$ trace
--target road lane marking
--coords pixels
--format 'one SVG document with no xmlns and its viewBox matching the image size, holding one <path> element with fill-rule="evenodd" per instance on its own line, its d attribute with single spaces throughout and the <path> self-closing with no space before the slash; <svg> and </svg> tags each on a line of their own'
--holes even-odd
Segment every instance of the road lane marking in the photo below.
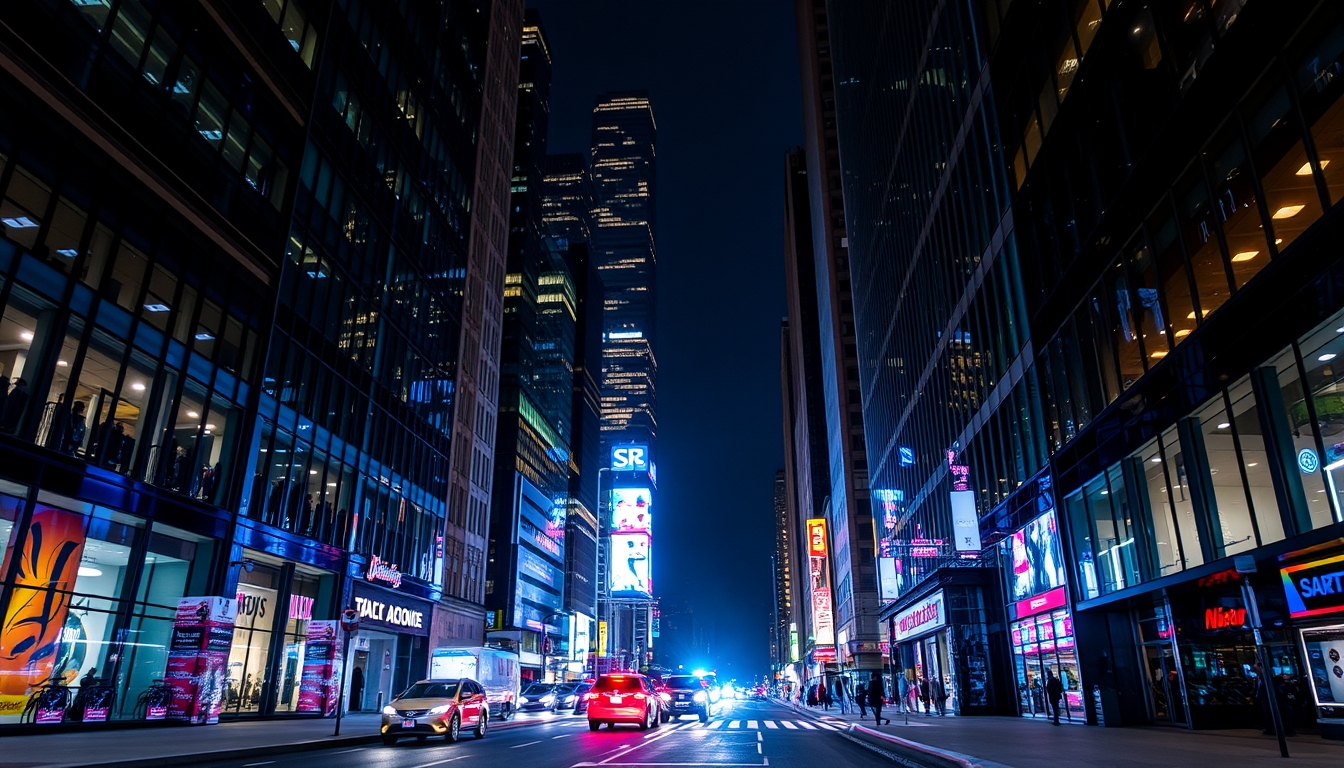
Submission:
<svg viewBox="0 0 1344 768">
<path fill-rule="evenodd" d="M 758 742 L 757 744 L 757 748 L 758 754 L 763 754 L 762 749 L 762 744 Z"/>
<path fill-rule="evenodd" d="M 798 721 L 798 725 L 804 729 L 811 730 L 817 730 L 817 728 L 809 723 L 805 721 Z"/>
<path fill-rule="evenodd" d="M 551 737 L 553 740 L 556 739 L 564 738 L 572 734 L 561 734 Z"/>
<path fill-rule="evenodd" d="M 728 725 L 728 729 L 740 729 L 742 721 L 738 720 L 732 720 Z"/>
<path fill-rule="evenodd" d="M 758 743 L 763 741 L 763 735 L 758 731 L 756 734 Z"/>
<path fill-rule="evenodd" d="M 840 729 L 832 725 L 822 722 L 820 722 L 817 724 L 819 728 L 835 731 L 840 730 Z"/>
<path fill-rule="evenodd" d="M 262 766 L 272 764 L 277 762 L 273 760 L 271 761 L 267 761 L 257 762 L 245 764 L 243 768 L 252 768 L 255 766 Z"/>
<path fill-rule="evenodd" d="M 516 745 L 510 747 L 515 749 L 533 745 L 541 743 L 541 741 L 537 740 L 539 741 L 534 741 Z"/>
<path fill-rule="evenodd" d="M 781 721 L 781 723 L 785 729 L 792 730 L 798 730 L 797 726 L 792 722 L 785 720 L 786 721 Z"/>
<path fill-rule="evenodd" d="M 727 721 L 723 720 L 716 720 L 706 724 L 706 728 L 720 729 L 724 726 Z"/>
<path fill-rule="evenodd" d="M 749 729 L 756 730 L 758 729 L 759 725 L 758 721 L 754 720 L 747 720 L 747 726 Z"/>
<path fill-rule="evenodd" d="M 468 755 L 461 755 L 445 759 L 422 764 L 412 767 L 415 768 L 429 768 L 469 757 Z"/>
<path fill-rule="evenodd" d="M 779 727 L 774 721 L 770 720 L 763 721 L 767 729 L 778 729 Z"/>
</svg>

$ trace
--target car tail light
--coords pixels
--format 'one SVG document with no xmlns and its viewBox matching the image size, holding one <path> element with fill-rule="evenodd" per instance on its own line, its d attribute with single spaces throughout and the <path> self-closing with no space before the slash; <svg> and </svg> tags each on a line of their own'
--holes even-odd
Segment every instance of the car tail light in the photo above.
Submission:
<svg viewBox="0 0 1344 768">
<path fill-rule="evenodd" d="M 633 698 L 641 701 L 646 699 L 645 694 L 641 693 L 634 693 Z"/>
<path fill-rule="evenodd" d="M 590 701 L 597 698 L 598 694 L 590 692 L 584 694 L 583 698 Z"/>
</svg>

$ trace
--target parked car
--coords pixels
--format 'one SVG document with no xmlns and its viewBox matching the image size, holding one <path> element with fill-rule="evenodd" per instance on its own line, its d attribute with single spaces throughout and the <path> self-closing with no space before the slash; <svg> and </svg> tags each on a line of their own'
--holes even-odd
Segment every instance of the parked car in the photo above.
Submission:
<svg viewBox="0 0 1344 768">
<path fill-rule="evenodd" d="M 597 731 L 604 723 L 611 727 L 618 723 L 634 723 L 644 730 L 659 726 L 661 709 L 658 697 L 647 677 L 635 673 L 601 675 L 587 696 L 589 726 L 591 731 Z"/>
<path fill-rule="evenodd" d="M 413 736 L 422 741 L 431 735 L 442 735 L 449 743 L 458 741 L 462 729 L 470 729 L 478 739 L 486 736 L 489 712 L 484 689 L 471 679 L 430 679 L 420 681 L 412 685 L 396 697 L 383 710 L 381 716 L 381 733 L 384 744 L 393 746 L 401 737 Z"/>
</svg>

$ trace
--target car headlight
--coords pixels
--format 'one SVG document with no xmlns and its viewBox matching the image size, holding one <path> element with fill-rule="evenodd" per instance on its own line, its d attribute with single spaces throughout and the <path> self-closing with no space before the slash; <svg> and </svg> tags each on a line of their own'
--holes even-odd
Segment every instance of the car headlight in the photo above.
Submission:
<svg viewBox="0 0 1344 768">
<path fill-rule="evenodd" d="M 556 697 L 554 694 L 547 694 L 540 698 L 541 703 L 546 703 L 548 704 L 554 701 Z"/>
<path fill-rule="evenodd" d="M 664 701 L 668 702 L 672 701 L 672 697 L 666 692 L 662 692 L 658 694 L 659 698 Z"/>
<path fill-rule="evenodd" d="M 707 702 L 708 698 L 707 694 L 703 691 L 698 691 L 693 696 L 693 700 L 698 703 L 702 703 Z"/>
<path fill-rule="evenodd" d="M 447 713 L 451 708 L 452 704 L 443 704 L 429 709 L 427 714 L 430 716 L 435 716 Z"/>
<path fill-rule="evenodd" d="M 382 713 L 388 716 L 394 716 L 398 713 L 392 706 L 388 705 L 383 708 Z"/>
</svg>

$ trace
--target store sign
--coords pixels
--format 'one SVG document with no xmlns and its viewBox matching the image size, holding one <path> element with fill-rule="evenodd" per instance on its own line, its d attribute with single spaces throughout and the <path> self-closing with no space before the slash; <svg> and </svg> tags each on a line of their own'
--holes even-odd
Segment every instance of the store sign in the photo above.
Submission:
<svg viewBox="0 0 1344 768">
<path fill-rule="evenodd" d="M 613 471 L 648 471 L 648 447 L 644 445 L 618 445 L 611 448 L 611 462 L 610 466 Z"/>
<path fill-rule="evenodd" d="M 402 581 L 402 575 L 396 564 L 388 564 L 377 555 L 373 555 L 365 578 L 370 581 L 380 581 L 388 584 L 395 588 L 400 588 Z"/>
<path fill-rule="evenodd" d="M 1340 612 L 1344 612 L 1344 554 L 1333 557 L 1290 566 L 1280 569 L 1291 617 L 1296 618 Z"/>
<path fill-rule="evenodd" d="M 367 587 L 357 581 L 354 585 L 353 603 L 360 619 L 361 627 L 375 626 L 416 635 L 428 635 L 429 623 L 426 616 L 427 604 L 414 599 L 391 593 L 385 593 L 375 588 Z"/>
<path fill-rule="evenodd" d="M 1319 457 L 1312 449 L 1304 448 L 1297 455 L 1297 462 L 1301 472 L 1308 475 L 1313 474 L 1319 469 L 1320 463 Z"/>
<path fill-rule="evenodd" d="M 834 662 L 837 660 L 836 649 L 832 646 L 819 646 L 814 649 L 812 654 L 814 662 Z"/>
<path fill-rule="evenodd" d="M 814 642 L 819 646 L 833 646 L 835 642 L 835 634 L 832 610 L 832 601 L 829 587 L 819 587 L 813 590 Z"/>
<path fill-rule="evenodd" d="M 808 552 L 810 557 L 824 558 L 827 553 L 826 519 L 807 519 L 806 524 L 808 539 Z"/>
<path fill-rule="evenodd" d="M 1015 602 L 1017 617 L 1028 616 L 1062 607 L 1067 603 L 1067 592 L 1063 586 L 1038 595 Z"/>
<path fill-rule="evenodd" d="M 893 638 L 897 643 L 939 628 L 946 624 L 946 614 L 944 606 L 944 593 L 940 590 L 899 613 L 893 618 L 894 630 Z"/>
<path fill-rule="evenodd" d="M 1244 628 L 1246 621 L 1246 610 L 1241 608 L 1212 607 L 1205 610 L 1204 619 L 1204 629 L 1210 631 L 1229 629 L 1239 629 Z"/>
</svg>

